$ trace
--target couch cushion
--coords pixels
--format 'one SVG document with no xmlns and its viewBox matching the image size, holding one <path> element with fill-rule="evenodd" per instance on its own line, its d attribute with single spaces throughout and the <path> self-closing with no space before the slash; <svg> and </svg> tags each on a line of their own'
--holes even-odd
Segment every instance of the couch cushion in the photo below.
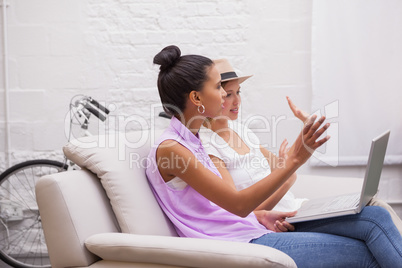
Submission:
<svg viewBox="0 0 402 268">
<path fill-rule="evenodd" d="M 135 262 L 174 265 L 185 267 L 237 268 L 264 267 L 296 267 L 295 263 L 289 256 L 282 252 L 273 248 L 256 244 L 192 238 L 149 236 L 115 233 L 105 233 L 93 235 L 86 240 L 85 245 L 90 251 L 105 260 L 125 262 Z"/>
<path fill-rule="evenodd" d="M 173 226 L 161 210 L 149 186 L 145 173 L 145 168 L 147 164 L 147 158 L 150 147 L 154 142 L 156 137 L 159 137 L 161 130 L 157 131 L 144 130 L 126 133 L 110 134 L 111 135 L 85 137 L 72 141 L 63 147 L 63 151 L 68 158 L 82 168 L 86 168 L 96 174 L 100 179 L 109 199 L 121 229 L 124 233 L 177 236 Z"/>
</svg>

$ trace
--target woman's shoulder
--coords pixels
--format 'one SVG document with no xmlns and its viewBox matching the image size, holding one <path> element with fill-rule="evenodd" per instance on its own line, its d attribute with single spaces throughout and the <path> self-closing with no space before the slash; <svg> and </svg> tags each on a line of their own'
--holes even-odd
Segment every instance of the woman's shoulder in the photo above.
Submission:
<svg viewBox="0 0 402 268">
<path fill-rule="evenodd" d="M 168 127 L 168 128 L 163 131 L 161 135 L 157 138 L 153 146 L 152 147 L 151 154 L 155 156 L 156 157 L 155 153 L 158 152 L 159 157 L 161 155 L 167 154 L 174 151 L 176 152 L 180 152 L 180 150 L 185 149 L 187 147 L 183 141 L 183 140 L 180 135 L 180 134 Z"/>
<path fill-rule="evenodd" d="M 212 130 L 203 126 L 200 129 L 199 133 L 199 137 L 204 147 L 213 146 L 211 147 L 216 147 L 222 144 L 223 143 L 227 143 L 223 141 L 223 140 L 218 134 Z"/>
<path fill-rule="evenodd" d="M 242 136 L 249 133 L 253 133 L 253 131 L 245 124 L 236 120 L 237 121 L 230 121 L 229 123 L 229 127 L 240 136 Z"/>
<path fill-rule="evenodd" d="M 220 153 L 220 149 L 222 146 L 223 140 L 221 139 L 219 135 L 210 129 L 203 126 L 202 126 L 199 132 L 199 136 L 205 151 L 208 155 L 212 155 L 218 157 L 218 158 L 222 158 L 221 151 Z"/>
<path fill-rule="evenodd" d="M 162 141 L 156 149 L 157 154 L 156 157 L 160 159 L 172 160 L 177 159 L 177 157 L 183 156 L 188 157 L 190 153 L 191 154 L 192 154 L 186 146 L 179 142 L 175 140 L 168 139 L 163 141 Z"/>
<path fill-rule="evenodd" d="M 260 145 L 260 141 L 259 139 L 252 129 L 251 129 L 245 124 L 238 121 L 232 121 L 230 125 L 229 125 L 232 129 L 232 130 L 236 132 L 243 141 L 249 146 L 258 146 Z"/>
<path fill-rule="evenodd" d="M 210 129 L 206 127 L 202 126 L 201 127 L 198 133 L 199 133 L 199 136 L 201 140 L 207 140 L 215 133 Z"/>
</svg>

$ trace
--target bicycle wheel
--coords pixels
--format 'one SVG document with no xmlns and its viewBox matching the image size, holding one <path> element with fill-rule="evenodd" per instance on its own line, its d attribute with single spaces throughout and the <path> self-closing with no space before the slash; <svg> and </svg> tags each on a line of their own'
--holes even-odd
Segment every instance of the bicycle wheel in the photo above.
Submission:
<svg viewBox="0 0 402 268">
<path fill-rule="evenodd" d="M 20 268 L 47 267 L 51 267 L 49 259 L 38 208 L 36 201 L 35 188 L 36 181 L 41 177 L 45 175 L 67 170 L 67 165 L 60 162 L 42 159 L 44 160 L 33 160 L 24 162 L 11 167 L 3 172 L 0 176 L 0 258 L 5 262 L 14 267 Z"/>
</svg>

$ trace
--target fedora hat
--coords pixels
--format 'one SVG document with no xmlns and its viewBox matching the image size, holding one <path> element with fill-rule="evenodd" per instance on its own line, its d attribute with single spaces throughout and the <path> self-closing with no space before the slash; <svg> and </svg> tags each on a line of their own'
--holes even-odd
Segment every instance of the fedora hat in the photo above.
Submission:
<svg viewBox="0 0 402 268">
<path fill-rule="evenodd" d="M 239 77 L 236 73 L 233 68 L 230 64 L 227 59 L 216 59 L 218 60 L 213 60 L 221 76 L 221 82 L 224 82 L 238 79 L 239 80 L 239 84 L 243 82 L 247 79 L 251 77 L 252 75 L 245 76 L 241 76 Z"/>
</svg>

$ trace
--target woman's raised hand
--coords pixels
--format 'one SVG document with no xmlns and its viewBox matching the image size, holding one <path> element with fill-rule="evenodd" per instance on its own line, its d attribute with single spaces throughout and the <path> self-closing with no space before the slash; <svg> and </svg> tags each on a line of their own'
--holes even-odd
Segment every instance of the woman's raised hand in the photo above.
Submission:
<svg viewBox="0 0 402 268">
<path fill-rule="evenodd" d="M 329 123 L 323 124 L 325 120 L 325 116 L 323 116 L 318 120 L 316 122 L 317 116 L 313 115 L 308 118 L 300 134 L 296 140 L 294 146 L 294 150 L 291 156 L 299 165 L 304 164 L 311 156 L 314 151 L 330 139 L 330 136 L 328 135 L 321 139 L 319 139 L 325 131 L 329 128 L 330 124 Z"/>
<path fill-rule="evenodd" d="M 291 99 L 287 96 L 286 99 L 287 97 L 288 104 L 294 115 L 304 123 L 308 118 L 310 115 L 306 112 L 300 109 L 293 103 Z"/>
</svg>

